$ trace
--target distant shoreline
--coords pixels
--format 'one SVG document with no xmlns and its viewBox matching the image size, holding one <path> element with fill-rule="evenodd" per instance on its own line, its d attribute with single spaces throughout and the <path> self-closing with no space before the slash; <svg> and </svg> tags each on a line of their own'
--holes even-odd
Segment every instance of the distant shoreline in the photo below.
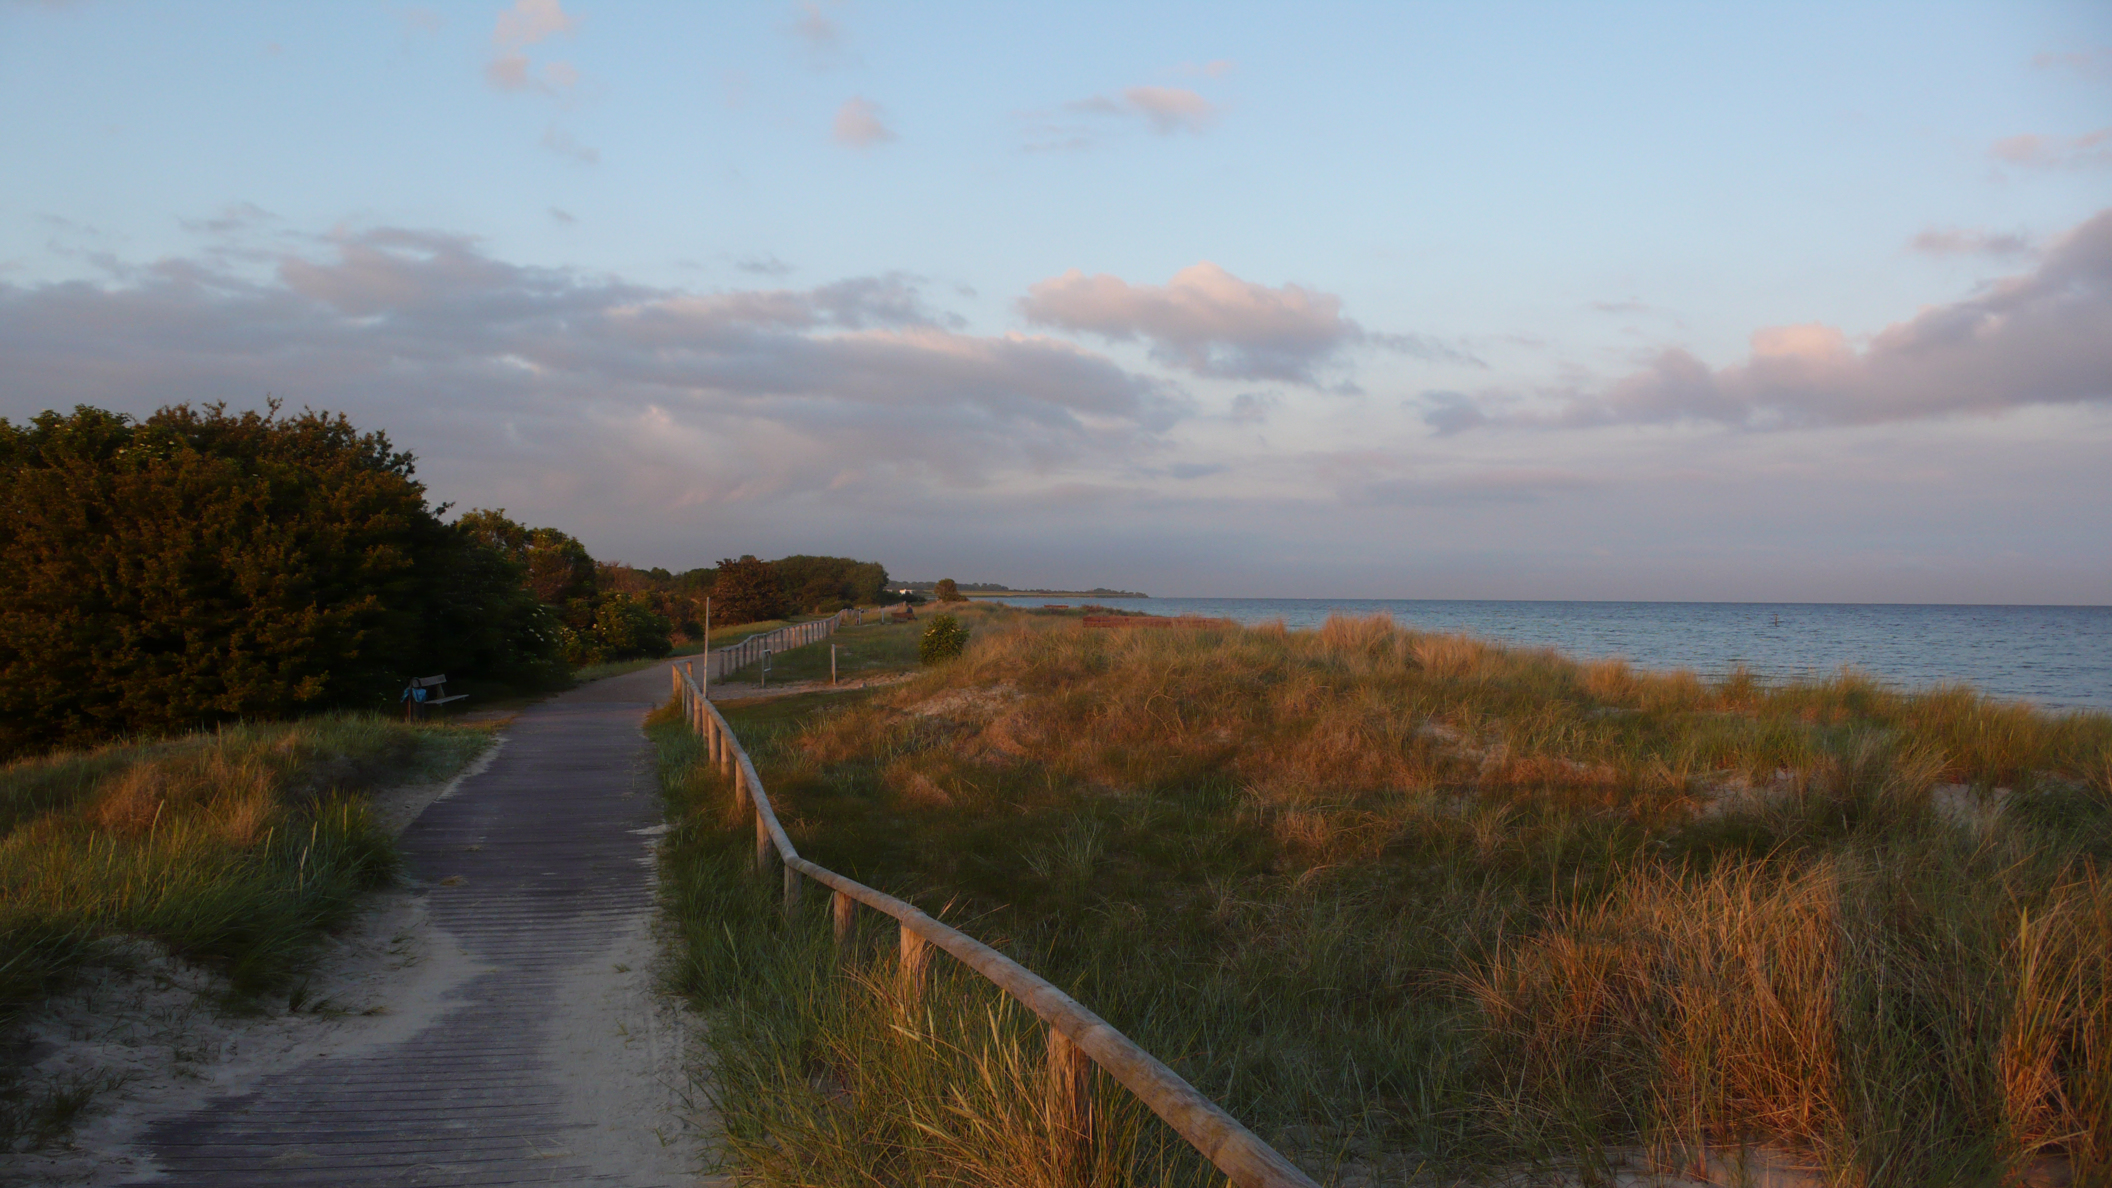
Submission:
<svg viewBox="0 0 2112 1188">
<path fill-rule="evenodd" d="M 964 596 L 971 599 L 1002 599 L 1018 597 L 1122 598 L 1127 599 L 1149 599 L 1150 595 L 1139 592 L 1101 590 L 1086 591 L 1064 590 L 1035 590 L 975 591 L 961 590 Z"/>
</svg>

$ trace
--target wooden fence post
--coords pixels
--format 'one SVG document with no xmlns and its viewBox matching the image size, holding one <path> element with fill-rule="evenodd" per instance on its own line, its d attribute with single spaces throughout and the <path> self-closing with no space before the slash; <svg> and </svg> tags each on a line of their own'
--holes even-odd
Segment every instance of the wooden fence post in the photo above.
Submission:
<svg viewBox="0 0 2112 1188">
<path fill-rule="evenodd" d="M 794 914 L 801 897 L 801 874 L 787 862 L 782 869 L 783 896 L 782 903 L 783 912 L 788 918 Z"/>
<path fill-rule="evenodd" d="M 840 948 L 847 943 L 853 926 L 856 901 L 840 890 L 831 890 L 831 914 L 834 942 Z"/>
<path fill-rule="evenodd" d="M 755 866 L 758 872 L 767 871 L 773 847 L 772 841 L 759 807 L 755 813 Z"/>
<path fill-rule="evenodd" d="M 745 812 L 749 808 L 751 799 L 748 790 L 745 775 L 738 766 L 734 766 L 731 773 L 734 782 L 735 806 L 737 811 Z"/>
<path fill-rule="evenodd" d="M 921 1003 L 927 983 L 931 955 L 929 943 L 905 924 L 899 929 L 899 966 L 898 973 L 901 994 L 905 1006 L 913 1007 Z"/>
<path fill-rule="evenodd" d="M 1050 1135 L 1052 1160 L 1063 1182 L 1082 1181 L 1091 1169 L 1093 1150 L 1092 1087 L 1093 1062 L 1053 1025 L 1047 1032 L 1046 1117 Z"/>
</svg>

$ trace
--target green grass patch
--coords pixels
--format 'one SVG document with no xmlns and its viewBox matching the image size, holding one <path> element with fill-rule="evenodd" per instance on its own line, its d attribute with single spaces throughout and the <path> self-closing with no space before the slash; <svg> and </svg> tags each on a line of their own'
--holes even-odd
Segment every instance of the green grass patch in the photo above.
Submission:
<svg viewBox="0 0 2112 1188">
<path fill-rule="evenodd" d="M 829 680 L 830 674 L 830 645 L 835 645 L 839 681 L 911 670 L 918 666 L 918 639 L 927 619 L 881 626 L 877 623 L 841 628 L 827 640 L 772 655 L 770 681 L 777 683 Z M 761 679 L 760 661 L 736 671 L 728 680 L 753 683 Z"/>
</svg>

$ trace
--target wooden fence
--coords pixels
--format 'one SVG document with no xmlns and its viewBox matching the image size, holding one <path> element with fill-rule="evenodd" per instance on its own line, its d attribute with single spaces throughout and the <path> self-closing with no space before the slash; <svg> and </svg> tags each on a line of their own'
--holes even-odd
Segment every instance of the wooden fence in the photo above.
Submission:
<svg viewBox="0 0 2112 1188">
<path fill-rule="evenodd" d="M 766 652 L 773 654 L 826 639 L 840 627 L 863 624 L 866 611 L 862 609 L 846 609 L 826 619 L 789 625 L 707 652 L 705 664 L 705 683 L 723 678 L 762 659 Z M 911 613 L 908 603 L 897 606 L 878 608 L 881 623 L 887 622 L 890 615 Z"/>
<path fill-rule="evenodd" d="M 946 952 L 1038 1015 L 1048 1025 L 1046 1109 L 1059 1163 L 1087 1167 L 1094 1139 L 1090 1107 L 1090 1070 L 1095 1064 L 1133 1094 L 1240 1188 L 1317 1188 L 1314 1181 L 1160 1061 L 1062 991 L 1009 958 L 910 905 L 800 857 L 778 821 L 754 765 L 722 715 L 680 667 L 672 669 L 673 686 L 690 724 L 706 742 L 710 761 L 732 782 L 737 806 L 754 816 L 756 867 L 766 871 L 774 859 L 782 868 L 783 908 L 789 915 L 800 901 L 803 879 L 819 883 L 830 891 L 830 914 L 837 943 L 845 943 L 860 903 L 898 921 L 899 977 L 910 994 L 922 993 L 933 946 Z"/>
</svg>

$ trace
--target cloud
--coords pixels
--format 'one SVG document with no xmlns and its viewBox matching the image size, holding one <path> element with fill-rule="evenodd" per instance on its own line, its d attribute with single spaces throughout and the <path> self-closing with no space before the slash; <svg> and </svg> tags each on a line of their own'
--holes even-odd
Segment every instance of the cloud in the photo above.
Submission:
<svg viewBox="0 0 2112 1188">
<path fill-rule="evenodd" d="M 857 277 L 810 289 L 687 292 L 499 261 L 465 237 L 396 228 L 340 236 L 325 255 L 285 255 L 268 278 L 201 260 L 169 259 L 105 283 L 0 284 L 0 355 L 10 359 L 3 414 L 13 417 L 84 402 L 136 413 L 175 400 L 253 402 L 273 392 L 297 404 L 346 410 L 428 457 L 446 458 L 457 483 L 482 475 L 486 491 L 526 482 L 541 490 L 615 489 L 614 502 L 666 506 L 816 495 L 861 482 L 976 486 L 1006 475 L 1077 466 L 1112 466 L 1145 453 L 1187 410 L 1180 394 L 1059 338 L 965 335 L 904 276 Z"/>
<path fill-rule="evenodd" d="M 494 47 L 512 49 L 538 43 L 554 35 L 572 35 L 577 29 L 577 20 L 563 11 L 560 0 L 517 0 L 513 8 L 501 13 L 496 20 L 493 36 Z"/>
<path fill-rule="evenodd" d="M 794 266 L 783 261 L 771 254 L 765 253 L 741 258 L 735 262 L 735 268 L 739 271 L 756 275 L 775 276 L 788 275 L 795 270 Z"/>
<path fill-rule="evenodd" d="M 1228 412 L 1228 418 L 1236 423 L 1257 424 L 1266 420 L 1282 403 L 1281 397 L 1274 393 L 1249 393 L 1235 394 Z"/>
<path fill-rule="evenodd" d="M 546 129 L 540 141 L 542 147 L 583 164 L 599 164 L 600 158 L 598 150 L 581 144 L 568 132 L 553 124 Z"/>
<path fill-rule="evenodd" d="M 2058 69 L 2072 70 L 2088 78 L 2103 78 L 2112 77 L 2112 47 L 2100 47 L 2088 50 L 2061 52 L 2043 52 L 2035 55 L 2031 60 L 2032 67 L 2043 70 Z"/>
<path fill-rule="evenodd" d="M 1186 76 L 1202 75 L 1212 78 L 1220 78 L 1230 75 L 1236 68 L 1236 63 L 1225 59 L 1217 59 L 1200 64 L 1190 62 L 1184 63 L 1174 69 L 1173 73 Z"/>
<path fill-rule="evenodd" d="M 216 216 L 204 219 L 179 219 L 179 224 L 184 230 L 219 235 L 248 231 L 277 221 L 276 215 L 252 203 L 237 202 L 226 204 Z"/>
<path fill-rule="evenodd" d="M 1818 324 L 1771 327 L 1754 332 L 1747 361 L 1714 369 L 1684 350 L 1664 351 L 1644 369 L 1595 394 L 1562 393 L 1555 411 L 1491 411 L 1499 399 L 1464 400 L 1453 393 L 1436 393 L 1425 419 L 1443 433 L 1484 425 L 1575 426 L 1703 421 L 1756 429 L 1902 421 L 1962 413 L 1993 413 L 2025 406 L 2112 402 L 2112 208 L 2089 219 L 2049 246 L 2035 270 L 1996 281 L 1973 298 L 1925 309 L 1910 320 L 1889 326 L 1859 349 L 1840 329 Z"/>
<path fill-rule="evenodd" d="M 538 74 L 524 50 L 553 36 L 575 34 L 578 20 L 564 12 L 558 0 L 517 0 L 513 8 L 500 13 L 496 20 L 492 38 L 494 56 L 486 65 L 484 74 L 487 84 L 503 92 L 533 91 L 554 95 L 569 91 L 580 80 L 577 70 L 564 60 L 547 62 Z"/>
<path fill-rule="evenodd" d="M 553 219 L 561 224 L 570 225 L 575 225 L 578 221 L 576 216 L 561 208 L 553 206 L 548 208 L 548 212 Z"/>
<path fill-rule="evenodd" d="M 2027 255 L 2032 251 L 2032 243 L 2025 235 L 2011 233 L 1995 233 L 1953 228 L 1933 228 L 1917 234 L 1909 245 L 1914 251 L 1935 256 L 1969 255 L 1985 255 L 1999 257 Z"/>
<path fill-rule="evenodd" d="M 896 140 L 898 136 L 883 123 L 881 110 L 879 106 L 861 97 L 854 96 L 846 101 L 837 111 L 833 125 L 833 137 L 840 144 L 862 149 L 878 143 Z"/>
<path fill-rule="evenodd" d="M 1342 315 L 1339 297 L 1293 284 L 1273 288 L 1240 279 L 1206 260 L 1181 271 L 1165 286 L 1134 285 L 1109 274 L 1087 276 L 1075 269 L 1032 285 L 1019 307 L 1030 322 L 1122 341 L 1144 339 L 1157 360 L 1212 378 L 1277 380 L 1318 386 L 1317 371 L 1352 345 L 1368 344 L 1429 357 L 1457 354 L 1421 336 L 1372 334 Z"/>
<path fill-rule="evenodd" d="M 2082 168 L 2112 165 L 2112 126 L 2089 133 L 2069 138 L 2028 134 L 2009 137 L 1994 143 L 1989 150 L 1990 156 L 2005 163 L 2026 168 Z"/>
<path fill-rule="evenodd" d="M 1079 113 L 1143 118 L 1158 134 L 1167 135 L 1182 131 L 1199 135 L 1214 125 L 1220 114 L 1220 109 L 1196 92 L 1182 88 L 1155 86 L 1133 86 L 1115 96 L 1099 95 L 1067 104 L 1065 109 Z"/>
<path fill-rule="evenodd" d="M 816 51 L 823 51 L 835 48 L 839 42 L 841 31 L 838 23 L 823 13 L 818 3 L 808 3 L 801 6 L 800 16 L 793 22 L 792 31 Z"/>
</svg>

